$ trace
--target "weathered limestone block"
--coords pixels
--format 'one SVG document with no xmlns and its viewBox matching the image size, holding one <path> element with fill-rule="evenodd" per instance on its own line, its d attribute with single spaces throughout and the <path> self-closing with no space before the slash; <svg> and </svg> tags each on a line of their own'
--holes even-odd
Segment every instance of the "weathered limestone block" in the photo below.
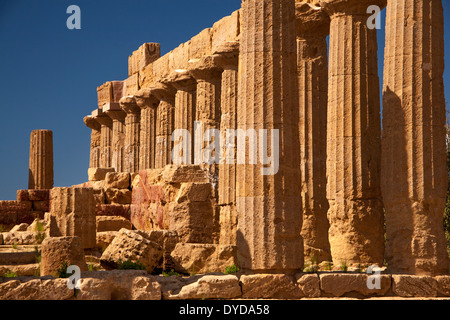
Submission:
<svg viewBox="0 0 450 320">
<path fill-rule="evenodd" d="M 88 171 L 88 177 L 89 181 L 102 181 L 106 179 L 106 175 L 109 173 L 111 173 L 115 172 L 115 169 L 113 168 L 89 168 Z"/>
<path fill-rule="evenodd" d="M 40 189 L 42 190 L 35 189 L 33 190 L 28 190 L 28 199 L 31 201 L 49 201 L 50 197 L 50 190 L 46 189 Z"/>
<path fill-rule="evenodd" d="M 125 120 L 126 114 L 120 107 L 120 103 L 108 103 L 103 106 L 103 111 L 106 115 L 112 119 L 112 130 L 111 153 L 111 166 L 118 172 L 122 172 L 124 168 L 124 156 L 125 134 Z"/>
<path fill-rule="evenodd" d="M 95 168 L 100 166 L 100 157 L 101 129 L 101 125 L 91 116 L 87 116 L 83 119 L 86 126 L 91 129 L 91 134 L 90 157 L 90 168 Z"/>
<path fill-rule="evenodd" d="M 294 277 L 284 274 L 254 274 L 252 275 L 243 275 L 240 277 L 240 281 L 242 289 L 242 298 L 247 299 L 300 299 L 303 295 L 301 289 L 296 285 Z"/>
<path fill-rule="evenodd" d="M 148 65 L 160 58 L 160 43 L 144 43 L 139 49 L 133 52 L 133 54 L 129 57 L 128 64 L 128 73 L 130 77 L 137 73 Z"/>
<path fill-rule="evenodd" d="M 19 221 L 24 222 L 29 217 L 32 210 L 32 201 L 24 201 L 20 202 L 14 201 L 0 201 L 0 224 L 5 225 L 15 225 Z"/>
<path fill-rule="evenodd" d="M 122 228 L 131 230 L 132 229 L 132 225 L 130 221 L 122 217 L 110 216 L 97 216 L 96 219 L 96 229 L 97 233 L 99 232 L 116 231 L 120 231 Z"/>
<path fill-rule="evenodd" d="M 327 137 L 327 196 L 329 203 L 328 219 L 330 223 L 329 237 L 333 262 L 338 264 L 344 261 L 350 264 L 366 263 L 382 265 L 384 256 L 384 234 L 383 207 L 380 186 L 380 137 L 381 133 L 379 87 L 377 52 L 377 30 L 367 28 L 367 21 L 370 15 L 366 12 L 369 5 L 377 5 L 382 9 L 386 4 L 386 0 L 359 0 L 349 1 L 323 0 L 319 2 L 331 18 L 330 35 Z"/>
<path fill-rule="evenodd" d="M 180 240 L 179 239 L 177 232 L 168 230 L 156 230 L 148 232 L 137 232 L 147 238 L 147 239 L 160 245 L 163 251 L 162 257 L 159 263 L 156 268 L 163 270 L 169 271 L 176 268 L 176 266 L 171 254 Z"/>
<path fill-rule="evenodd" d="M 105 196 L 106 204 L 126 205 L 132 203 L 132 191 L 128 189 L 127 189 L 110 188 L 105 190 Z"/>
<path fill-rule="evenodd" d="M 238 220 L 237 242 L 239 266 L 244 269 L 261 270 L 273 270 L 300 269 L 303 264 L 303 241 L 300 235 L 302 224 L 301 197 L 299 184 L 300 178 L 299 164 L 300 160 L 299 153 L 292 150 L 300 150 L 298 124 L 299 120 L 296 63 L 297 54 L 295 28 L 295 0 L 245 0 L 242 5 L 241 13 L 242 19 L 240 41 L 239 83 L 238 128 L 245 130 L 252 129 L 256 130 L 267 129 L 270 136 L 277 130 L 281 138 L 279 146 L 279 169 L 277 173 L 269 168 L 266 176 L 262 175 L 263 164 L 238 164 L 236 174 L 236 204 Z M 271 148 L 267 147 L 267 155 L 271 154 Z M 250 148 L 246 148 L 247 156 Z M 268 141 L 272 140 L 268 135 Z"/>
<path fill-rule="evenodd" d="M 216 299 L 231 299 L 240 297 L 242 293 L 239 283 L 239 279 L 233 275 L 206 275 L 199 278 L 198 281 L 184 285 L 184 283 L 180 282 L 181 289 L 174 291 L 167 292 L 164 296 L 164 299 L 173 300 L 193 300 Z"/>
<path fill-rule="evenodd" d="M 101 110 L 105 104 L 112 103 L 118 103 L 121 98 L 125 95 L 126 91 L 125 81 L 112 81 L 108 82 L 97 88 L 98 106 Z"/>
<path fill-rule="evenodd" d="M 383 296 L 391 289 L 391 276 L 382 274 L 380 277 L 381 289 L 369 289 L 367 285 L 368 274 L 355 274 L 331 273 L 329 274 L 320 274 L 320 285 L 323 295 L 328 296 L 340 297 L 343 296 L 354 297 Z"/>
<path fill-rule="evenodd" d="M 296 276 L 297 282 L 297 284 L 302 292 L 302 296 L 306 297 L 307 298 L 316 298 L 321 296 L 320 281 L 319 276 L 316 274 L 300 274 Z"/>
<path fill-rule="evenodd" d="M 236 257 L 236 247 L 229 245 L 198 244 L 188 243 L 178 243 L 172 252 L 171 255 L 175 264 L 175 270 L 182 273 L 199 274 L 214 272 L 225 272 L 227 267 L 237 264 Z"/>
<path fill-rule="evenodd" d="M 207 28 L 202 31 L 191 39 L 189 42 L 189 60 L 198 59 L 202 58 L 204 56 L 212 54 L 212 45 L 211 28 Z"/>
<path fill-rule="evenodd" d="M 67 285 L 67 279 L 42 279 L 35 279 L 22 282 L 18 280 L 9 281 L 0 285 L 0 300 L 21 300 L 25 301 L 30 300 L 70 300 L 74 295 L 74 290 L 69 289 Z"/>
<path fill-rule="evenodd" d="M 54 188 L 51 190 L 50 221 L 50 237 L 73 236 L 78 236 L 81 240 L 81 244 L 82 248 L 94 248 L 96 244 L 96 220 L 95 205 L 93 193 L 93 189 L 89 188 Z"/>
<path fill-rule="evenodd" d="M 162 180 L 166 183 L 187 183 L 191 182 L 194 183 L 198 183 L 209 182 L 207 174 L 200 166 L 196 165 L 179 166 L 171 165 L 173 166 L 168 166 L 161 172 Z"/>
<path fill-rule="evenodd" d="M 128 96 L 120 99 L 120 105 L 122 109 L 126 112 L 125 127 L 125 141 L 124 148 L 123 171 L 133 173 L 139 171 L 139 149 L 140 127 L 140 108 L 137 106 L 136 101 L 133 96 Z"/>
<path fill-rule="evenodd" d="M 299 124 L 300 134 L 300 151 L 301 159 L 300 164 L 302 191 L 303 219 L 302 236 L 304 240 L 305 257 L 315 257 L 319 262 L 331 260 L 330 246 L 328 238 L 329 223 L 327 219 L 327 212 L 329 207 L 326 195 L 327 127 L 328 63 L 326 38 L 329 34 L 330 18 L 323 10 L 303 1 L 296 1 L 297 38 L 297 58 L 299 93 L 300 120 Z"/>
<path fill-rule="evenodd" d="M 126 205 L 106 204 L 102 204 L 104 205 L 96 206 L 96 215 L 99 216 L 118 216 L 123 217 L 127 219 L 130 219 L 130 205 Z"/>
<path fill-rule="evenodd" d="M 234 12 L 229 16 L 225 17 L 215 23 L 214 24 L 211 30 L 211 43 L 212 49 L 211 47 L 213 53 L 226 42 L 231 41 L 236 41 L 238 38 L 240 33 L 239 10 Z"/>
<path fill-rule="evenodd" d="M 155 154 L 156 132 L 157 108 L 160 102 L 151 93 L 150 89 L 142 89 L 136 93 L 135 98 L 138 107 L 141 108 L 140 134 L 139 165 L 139 169 L 142 170 L 151 169 L 155 167 Z"/>
<path fill-rule="evenodd" d="M 113 122 L 101 109 L 97 109 L 92 112 L 92 116 L 101 126 L 100 154 L 100 163 L 99 167 L 104 168 L 112 168 L 112 128 Z"/>
<path fill-rule="evenodd" d="M 135 73 L 135 74 L 130 76 L 129 78 L 125 80 L 126 94 L 127 95 L 132 95 L 136 94 L 139 90 L 140 89 L 139 82 L 139 73 Z"/>
<path fill-rule="evenodd" d="M 211 199 L 212 191 L 212 187 L 210 183 L 183 183 L 177 196 L 176 201 L 177 203 L 181 203 L 186 201 L 191 202 L 205 202 Z"/>
<path fill-rule="evenodd" d="M 386 233 L 387 241 L 386 258 L 390 272 L 423 275 L 444 274 L 448 272 L 449 262 L 442 222 L 447 194 L 446 141 L 446 111 L 443 80 L 444 62 L 444 45 L 443 8 L 440 0 L 400 0 L 388 2 L 386 24 L 386 38 L 384 83 L 383 88 L 382 182 L 383 199 L 386 211 Z"/>
<path fill-rule="evenodd" d="M 133 231 L 125 229 L 121 229 L 112 242 L 103 253 L 101 259 L 101 264 L 105 269 L 116 269 L 121 260 L 122 262 L 129 261 L 142 263 L 146 268 L 147 272 L 151 273 L 157 265 L 163 254 L 162 249 L 158 244 L 147 239 Z"/>
<path fill-rule="evenodd" d="M 49 189 L 53 188 L 53 133 L 49 130 L 35 130 L 31 132 L 30 139 L 29 169 L 28 189 Z"/>
<path fill-rule="evenodd" d="M 117 235 L 118 233 L 118 231 L 103 231 L 101 232 L 97 232 L 96 237 L 96 248 L 98 248 L 102 250 L 103 251 L 109 246 Z"/>
<path fill-rule="evenodd" d="M 438 285 L 438 294 L 439 296 L 450 297 L 450 276 L 448 275 L 444 276 L 436 276 L 435 278 Z"/>
<path fill-rule="evenodd" d="M 67 266 L 75 265 L 79 267 L 81 271 L 87 271 L 87 266 L 85 260 L 81 238 L 75 236 L 73 237 L 51 237 L 44 240 L 41 247 L 41 276 L 45 276 L 49 275 L 57 277 L 58 275 L 58 269 L 62 268 L 63 263 L 67 263 Z"/>
<path fill-rule="evenodd" d="M 397 275 L 393 274 L 392 277 L 392 289 L 393 293 L 399 296 L 404 297 L 436 297 L 438 294 L 438 283 L 435 278 L 428 276 Z"/>
<path fill-rule="evenodd" d="M 188 65 L 189 57 L 190 42 L 186 42 L 181 44 L 176 48 L 169 53 L 169 70 L 182 70 L 186 69 L 187 65 Z"/>
<path fill-rule="evenodd" d="M 126 172 L 110 172 L 106 174 L 105 181 L 105 187 L 106 189 L 110 188 L 127 189 L 130 187 L 130 173 Z"/>
</svg>

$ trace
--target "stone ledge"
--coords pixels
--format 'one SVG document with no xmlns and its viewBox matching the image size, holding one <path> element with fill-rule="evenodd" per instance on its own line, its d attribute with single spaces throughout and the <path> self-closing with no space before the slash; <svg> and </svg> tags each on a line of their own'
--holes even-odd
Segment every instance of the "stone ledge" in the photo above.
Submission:
<svg viewBox="0 0 450 320">
<path fill-rule="evenodd" d="M 385 274 L 381 275 L 381 289 L 369 290 L 366 284 L 368 275 L 364 274 L 338 273 L 304 274 L 291 275 L 283 274 L 242 274 L 226 275 L 217 273 L 187 277 L 172 276 L 168 277 L 151 275 L 143 271 L 115 271 L 82 272 L 81 282 L 81 289 L 75 297 L 73 290 L 67 290 L 66 279 L 57 279 L 50 277 L 35 278 L 31 277 L 7 278 L 0 278 L 0 300 L 45 300 L 50 299 L 65 300 L 187 300 L 222 299 L 397 299 L 411 299 L 415 298 L 436 299 L 450 297 L 450 275 L 433 277 L 429 276 L 395 275 Z"/>
</svg>

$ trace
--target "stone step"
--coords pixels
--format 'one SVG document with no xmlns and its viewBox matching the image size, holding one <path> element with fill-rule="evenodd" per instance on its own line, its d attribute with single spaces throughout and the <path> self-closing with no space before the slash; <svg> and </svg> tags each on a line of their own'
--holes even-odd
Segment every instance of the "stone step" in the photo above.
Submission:
<svg viewBox="0 0 450 320">
<path fill-rule="evenodd" d="M 28 276 L 40 276 L 39 272 L 40 268 L 39 263 L 32 263 L 34 264 L 13 265 L 0 265 L 0 277 L 8 274 L 8 272 L 12 272 L 13 273 L 19 277 Z"/>
<path fill-rule="evenodd" d="M 37 255 L 39 255 L 41 251 L 40 246 L 28 245 L 20 245 L 16 246 L 6 245 L 2 245 L 0 248 L 0 265 L 16 265 L 35 264 L 37 261 Z"/>
</svg>

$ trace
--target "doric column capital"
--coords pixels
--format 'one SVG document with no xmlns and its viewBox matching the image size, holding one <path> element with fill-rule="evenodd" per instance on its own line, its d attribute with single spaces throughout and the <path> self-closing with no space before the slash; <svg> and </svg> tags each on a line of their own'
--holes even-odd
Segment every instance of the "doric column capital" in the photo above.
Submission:
<svg viewBox="0 0 450 320">
<path fill-rule="evenodd" d="M 108 103 L 104 105 L 102 109 L 104 113 L 108 116 L 113 120 L 124 121 L 126 114 L 121 108 L 119 103 Z"/>
<path fill-rule="evenodd" d="M 307 38 L 313 36 L 315 37 L 320 36 L 326 37 L 330 32 L 330 18 L 323 8 L 314 5 L 303 1 L 296 1 L 296 22 L 297 38 Z"/>
<path fill-rule="evenodd" d="M 120 99 L 120 106 L 124 112 L 125 112 L 128 114 L 138 114 L 140 113 L 140 109 L 137 104 L 136 100 L 134 96 L 127 96 Z"/>
<path fill-rule="evenodd" d="M 332 17 L 335 15 L 343 15 L 341 14 L 350 15 L 365 15 L 370 16 L 367 12 L 368 7 L 372 5 L 377 5 L 381 9 L 386 8 L 387 0 L 320 0 L 319 2 L 321 7 Z"/>
<path fill-rule="evenodd" d="M 175 71 L 171 73 L 167 79 L 164 80 L 176 89 L 184 91 L 192 92 L 196 92 L 196 81 L 194 77 L 190 74 L 188 70 L 175 70 Z"/>
<path fill-rule="evenodd" d="M 188 66 L 188 70 L 192 77 L 199 81 L 210 81 L 221 77 L 223 70 L 217 63 L 215 56 L 211 55 L 212 56 L 206 56 L 200 59 L 194 59 L 189 61 Z"/>
<path fill-rule="evenodd" d="M 97 109 L 93 111 L 91 115 L 101 126 L 112 126 L 112 119 L 105 114 L 102 109 Z"/>
<path fill-rule="evenodd" d="M 147 88 L 142 88 L 144 89 L 141 89 L 136 93 L 134 97 L 139 108 L 143 109 L 150 108 L 157 108 L 159 101 L 152 93 L 151 89 Z"/>
<path fill-rule="evenodd" d="M 166 80 L 168 79 L 165 79 L 155 84 L 151 87 L 149 89 L 152 95 L 158 99 L 160 101 L 164 101 L 174 105 L 176 90 L 173 86 L 171 86 L 169 81 Z"/>
<path fill-rule="evenodd" d="M 100 130 L 101 128 L 101 126 L 92 115 L 89 115 L 85 117 L 84 116 L 83 120 L 86 126 L 92 130 Z"/>
<path fill-rule="evenodd" d="M 238 68 L 239 55 L 239 51 L 240 45 L 238 41 L 228 41 L 215 50 L 213 56 L 215 63 L 220 67 L 225 70 L 229 69 L 233 69 L 233 70 Z"/>
</svg>

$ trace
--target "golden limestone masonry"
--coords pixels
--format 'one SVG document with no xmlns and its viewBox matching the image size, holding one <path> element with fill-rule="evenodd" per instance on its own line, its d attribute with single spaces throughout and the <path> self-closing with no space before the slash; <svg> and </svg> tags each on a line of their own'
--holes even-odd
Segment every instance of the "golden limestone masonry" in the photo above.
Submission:
<svg viewBox="0 0 450 320">
<path fill-rule="evenodd" d="M 98 87 L 96 108 L 82 120 L 91 134 L 87 182 L 59 189 L 53 186 L 53 133 L 48 130 L 35 130 L 30 135 L 29 190 L 18 190 L 16 201 L 0 201 L 0 274 L 16 273 L 18 279 L 0 278 L 0 299 L 125 299 L 173 300 L 186 299 L 284 299 L 401 297 L 450 297 L 449 259 L 443 224 L 448 178 L 446 167 L 446 112 L 443 81 L 444 59 L 443 10 L 441 0 L 243 0 L 241 8 L 162 56 L 159 43 L 145 43 L 128 57 L 128 79 L 107 82 Z M 378 56 L 377 31 L 370 8 L 387 9 L 385 58 Z M 58 277 L 70 267 L 80 271 L 77 294 Z M 384 60 L 384 78 L 380 97 L 379 62 Z"/>
</svg>

